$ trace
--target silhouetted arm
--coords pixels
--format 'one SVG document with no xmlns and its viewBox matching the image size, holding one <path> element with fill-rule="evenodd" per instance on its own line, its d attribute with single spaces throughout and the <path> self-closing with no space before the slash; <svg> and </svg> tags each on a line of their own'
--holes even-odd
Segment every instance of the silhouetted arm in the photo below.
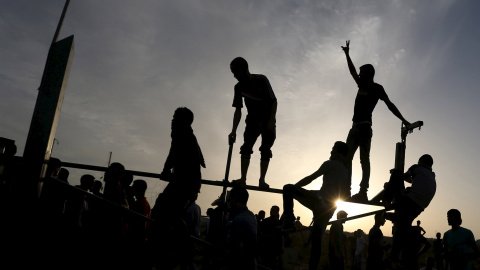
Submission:
<svg viewBox="0 0 480 270">
<path fill-rule="evenodd" d="M 341 46 L 346 56 L 348 66 L 350 73 L 357 84 L 359 84 L 359 81 L 360 79 L 355 67 L 349 55 L 349 46 L 350 40 L 346 41 L 346 45 L 345 47 Z"/>
<path fill-rule="evenodd" d="M 276 118 L 277 104 L 278 104 L 276 100 L 272 103 L 271 107 L 270 118 L 267 124 L 267 129 L 269 130 L 273 130 L 275 127 Z"/>
<path fill-rule="evenodd" d="M 240 122 L 242 113 L 241 112 L 241 108 L 239 108 L 237 107 L 234 113 L 232 129 L 231 133 L 228 136 L 229 140 L 229 144 L 231 144 L 235 142 L 236 137 L 236 133 L 238 126 Z"/>
<path fill-rule="evenodd" d="M 405 126 L 410 125 L 410 124 L 402 115 L 396 106 L 387 98 L 384 101 L 388 108 L 396 117 L 400 119 Z"/>
<path fill-rule="evenodd" d="M 324 162 L 320 168 L 312 174 L 308 176 L 305 177 L 295 184 L 295 186 L 302 187 L 307 185 L 311 183 L 312 181 L 321 176 L 326 172 L 328 164 L 328 160 L 327 162 Z"/>
</svg>

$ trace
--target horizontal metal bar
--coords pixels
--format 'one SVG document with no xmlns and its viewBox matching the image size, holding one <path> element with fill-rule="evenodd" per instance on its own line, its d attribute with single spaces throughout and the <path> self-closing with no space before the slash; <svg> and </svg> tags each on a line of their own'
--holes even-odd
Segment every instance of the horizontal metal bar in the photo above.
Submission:
<svg viewBox="0 0 480 270">
<path fill-rule="evenodd" d="M 107 167 L 98 166 L 81 164 L 66 162 L 62 162 L 62 167 L 64 167 L 80 169 L 96 171 L 106 171 Z M 141 171 L 125 170 L 136 176 L 155 178 L 164 181 L 169 182 L 160 178 L 160 174 L 156 173 L 142 172 Z M 234 185 L 230 182 L 211 180 L 201 179 L 202 184 L 224 187 L 223 186 L 233 187 Z M 279 189 L 270 188 L 266 189 L 255 186 L 246 185 L 245 187 L 249 190 L 252 190 L 272 193 L 283 194 L 283 190 Z"/>
</svg>

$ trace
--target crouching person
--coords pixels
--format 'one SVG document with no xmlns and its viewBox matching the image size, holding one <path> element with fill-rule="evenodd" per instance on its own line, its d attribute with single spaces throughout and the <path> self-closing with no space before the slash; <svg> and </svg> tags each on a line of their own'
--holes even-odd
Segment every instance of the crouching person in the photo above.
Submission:
<svg viewBox="0 0 480 270">
<path fill-rule="evenodd" d="M 350 183 L 348 175 L 348 170 L 345 164 L 346 156 L 348 152 L 348 147 L 344 142 L 336 141 L 332 149 L 330 159 L 324 162 L 317 171 L 301 180 L 295 184 L 288 184 L 283 187 L 283 194 L 284 212 L 283 214 L 284 222 L 283 231 L 294 230 L 295 218 L 293 209 L 294 199 L 295 199 L 313 212 L 313 217 L 314 221 L 312 233 L 312 246 L 308 269 L 313 270 L 318 268 L 321 252 L 322 237 L 326 229 L 327 224 L 333 215 L 336 209 L 336 200 L 346 200 L 350 198 Z M 320 176 L 323 176 L 323 184 L 319 190 L 308 190 L 301 188 L 309 184 Z"/>
</svg>

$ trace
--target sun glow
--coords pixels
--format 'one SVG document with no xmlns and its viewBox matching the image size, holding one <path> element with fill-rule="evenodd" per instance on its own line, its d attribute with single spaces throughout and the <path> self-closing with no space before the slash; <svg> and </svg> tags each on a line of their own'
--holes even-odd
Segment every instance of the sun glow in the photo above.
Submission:
<svg viewBox="0 0 480 270">
<path fill-rule="evenodd" d="M 338 211 L 342 210 L 346 212 L 348 215 L 348 217 L 350 217 L 368 212 L 371 206 L 368 206 L 364 204 L 345 202 L 339 199 L 336 203 L 337 208 L 334 214 L 333 220 L 334 219 L 336 219 L 336 215 Z"/>
</svg>

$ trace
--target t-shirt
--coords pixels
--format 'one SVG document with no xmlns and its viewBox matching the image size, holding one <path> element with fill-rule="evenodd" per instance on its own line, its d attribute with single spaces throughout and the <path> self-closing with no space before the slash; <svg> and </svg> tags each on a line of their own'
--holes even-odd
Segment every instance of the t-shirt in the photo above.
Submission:
<svg viewBox="0 0 480 270">
<path fill-rule="evenodd" d="M 409 193 L 406 195 L 413 201 L 423 209 L 425 209 L 430 203 L 434 196 L 436 192 L 436 185 L 435 174 L 429 169 L 422 166 L 418 166 L 415 170 L 415 176 L 413 180 L 412 179 L 412 184 Z"/>
<path fill-rule="evenodd" d="M 389 99 L 383 87 L 379 84 L 373 82 L 369 83 L 365 83 L 361 81 L 358 84 L 358 90 L 357 95 L 355 101 L 354 109 L 354 113 L 352 121 L 355 123 L 367 122 L 371 124 L 372 122 L 372 114 L 375 107 L 379 99 L 384 100 Z"/>
<path fill-rule="evenodd" d="M 252 120 L 259 120 L 264 122 L 269 120 L 271 112 L 271 107 L 276 98 L 272 88 L 266 76 L 259 74 L 252 74 L 253 78 L 247 81 L 238 82 L 234 88 L 234 97 L 232 106 L 236 108 L 243 108 L 243 103 L 242 98 L 244 98 L 246 108 L 248 112 L 247 121 Z"/>
<path fill-rule="evenodd" d="M 449 230 L 444 233 L 443 239 L 443 243 L 447 251 L 447 256 L 452 269 L 464 270 L 468 270 L 472 268 L 471 261 L 466 259 L 466 255 L 472 253 L 470 245 L 475 242 L 474 236 L 471 230 L 461 227 L 457 231 Z"/>
</svg>

